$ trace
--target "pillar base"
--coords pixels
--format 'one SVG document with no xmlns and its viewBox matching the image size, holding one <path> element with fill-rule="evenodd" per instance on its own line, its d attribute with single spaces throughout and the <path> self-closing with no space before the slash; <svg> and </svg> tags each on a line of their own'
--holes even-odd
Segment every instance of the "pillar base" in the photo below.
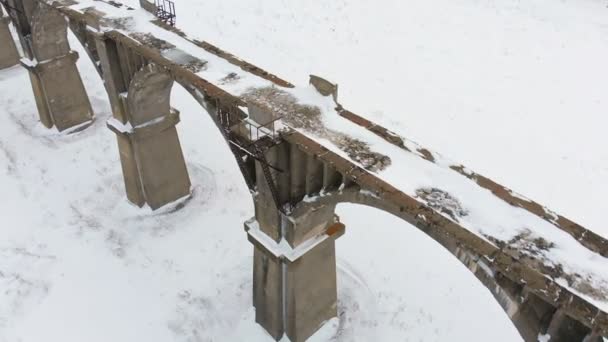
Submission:
<svg viewBox="0 0 608 342">
<path fill-rule="evenodd" d="M 146 203 L 154 210 L 189 195 L 191 191 L 191 184 L 175 126 L 179 121 L 179 111 L 171 110 L 169 114 L 133 127 L 130 123 L 124 124 L 114 118 L 108 120 L 107 125 L 117 136 L 126 190 L 129 201 L 141 207 Z"/>
<path fill-rule="evenodd" d="M 276 242 L 261 230 L 257 221 L 253 219 L 245 223 L 249 241 L 254 245 L 254 263 L 253 300 L 256 311 L 256 322 L 263 326 L 271 336 L 278 340 L 285 334 L 293 342 L 304 341 L 315 333 L 324 323 L 337 315 L 337 293 L 335 240 L 344 233 L 344 224 L 332 220 L 322 232 L 293 247 L 284 239 Z"/>
<path fill-rule="evenodd" d="M 93 117 L 93 111 L 81 78 L 76 66 L 78 55 L 74 50 L 66 55 L 40 62 L 33 61 L 28 59 L 21 59 L 21 63 L 29 72 L 41 122 L 48 128 L 55 126 L 60 132 L 65 130 L 84 125 L 92 121 Z"/>
</svg>

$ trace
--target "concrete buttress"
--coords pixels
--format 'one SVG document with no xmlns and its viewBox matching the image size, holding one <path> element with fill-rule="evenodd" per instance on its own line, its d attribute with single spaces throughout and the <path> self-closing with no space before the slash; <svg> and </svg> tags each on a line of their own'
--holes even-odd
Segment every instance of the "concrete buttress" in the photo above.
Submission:
<svg viewBox="0 0 608 342">
<path fill-rule="evenodd" d="M 22 59 L 21 63 L 29 72 L 33 90 L 41 122 L 48 128 L 56 126 L 59 131 L 81 127 L 93 121 L 93 111 L 76 64 L 78 53 L 70 50 L 67 35 L 67 22 L 63 16 L 45 4 L 36 2 L 30 17 L 31 27 L 31 33 L 21 39 L 27 44 L 24 48 L 29 59 Z"/>
<path fill-rule="evenodd" d="M 161 67 L 148 63 L 140 56 L 126 54 L 133 54 L 119 45 L 114 41 L 100 36 L 97 40 L 97 47 L 106 87 L 113 111 L 113 118 L 108 121 L 108 127 L 116 133 L 125 186 L 128 200 L 141 207 L 146 204 L 155 209 L 191 194 L 191 185 L 176 128 L 179 118 L 179 112 L 170 107 L 170 93 L 174 81 L 170 74 Z"/>
<path fill-rule="evenodd" d="M 11 67 L 19 63 L 19 55 L 14 41 L 9 29 L 10 18 L 4 15 L 3 11 L 0 5 L 0 46 L 3 46 L 0 50 L 0 70 Z"/>
<path fill-rule="evenodd" d="M 278 226 L 271 224 L 266 218 L 271 215 L 260 215 L 261 221 L 254 218 L 244 223 L 250 241 L 254 246 L 253 301 L 256 312 L 256 322 L 263 326 L 277 341 L 285 334 L 293 342 L 304 341 L 312 335 L 328 320 L 337 316 L 337 290 L 335 240 L 344 233 L 344 227 L 334 214 L 334 205 L 314 206 L 303 205 L 298 210 L 287 215 L 279 212 Z M 266 205 L 267 201 L 256 195 L 254 200 L 261 203 L 256 203 L 256 216 L 262 210 L 277 210 Z"/>
</svg>

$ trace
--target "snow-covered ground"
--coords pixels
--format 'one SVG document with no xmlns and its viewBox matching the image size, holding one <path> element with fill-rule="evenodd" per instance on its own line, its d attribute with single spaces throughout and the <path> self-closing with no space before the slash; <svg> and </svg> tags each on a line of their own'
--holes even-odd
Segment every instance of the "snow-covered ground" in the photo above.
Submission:
<svg viewBox="0 0 608 342">
<path fill-rule="evenodd" d="M 608 105 L 605 94 L 608 70 L 603 64 L 608 56 L 608 10 L 604 1 L 584 0 L 555 2 L 547 0 L 526 2 L 489 0 L 425 1 L 363 1 L 211 0 L 177 0 L 179 27 L 294 82 L 304 84 L 309 73 L 317 73 L 341 84 L 340 99 L 348 108 L 369 117 L 527 195 L 607 237 L 601 216 L 608 208 L 602 198 L 608 187 L 608 151 L 601 149 Z M 85 57 L 78 62 L 98 117 L 94 126 L 80 133 L 64 137 L 40 126 L 26 72 L 18 67 L 0 72 L 0 216 L 3 220 L 0 243 L 0 341 L 267 341 L 271 339 L 254 323 L 251 305 L 251 246 L 247 241 L 241 224 L 253 214 L 251 200 L 234 161 L 211 120 L 180 86 L 174 88 L 173 103 L 183 114 L 178 130 L 194 186 L 194 197 L 182 211 L 154 213 L 132 207 L 125 200 L 115 139 L 104 123 L 110 115 L 101 82 Z M 338 242 L 340 320 L 315 337 L 317 341 L 440 341 L 520 341 L 509 320 L 489 294 L 459 262 L 416 229 L 391 216 L 369 208 L 343 205 L 337 211 L 349 230 Z"/>
</svg>

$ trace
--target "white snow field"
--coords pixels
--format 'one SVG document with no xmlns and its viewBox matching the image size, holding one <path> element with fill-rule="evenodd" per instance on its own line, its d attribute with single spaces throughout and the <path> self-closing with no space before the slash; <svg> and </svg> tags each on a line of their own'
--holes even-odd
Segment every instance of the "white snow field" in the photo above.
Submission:
<svg viewBox="0 0 608 342">
<path fill-rule="evenodd" d="M 599 233 L 608 236 L 601 217 L 608 210 L 608 202 L 602 200 L 608 188 L 608 152 L 601 148 L 605 143 L 608 78 L 608 9 L 605 1 L 434 1 L 373 1 L 177 0 L 178 26 L 284 78 L 305 85 L 309 73 L 316 73 L 340 84 L 340 99 L 347 107 L 503 183 Z M 250 197 L 233 158 L 207 114 L 177 85 L 173 90 L 173 105 L 183 112 L 178 129 L 194 188 L 193 198 L 182 210 L 154 212 L 129 205 L 124 194 L 115 138 L 104 123 L 111 116 L 101 81 L 85 57 L 78 62 L 97 115 L 95 125 L 80 133 L 65 136 L 43 128 L 38 119 L 26 71 L 18 67 L 0 72 L 0 218 L 0 341 L 272 341 L 255 322 L 251 299 L 252 246 L 247 242 L 242 223 L 254 214 Z M 378 210 L 344 204 L 337 211 L 349 230 L 337 243 L 340 316 L 312 339 L 316 341 L 515 341 L 522 340 L 491 295 L 456 259 L 416 229 Z M 72 46 L 85 56 L 73 38 Z"/>
</svg>

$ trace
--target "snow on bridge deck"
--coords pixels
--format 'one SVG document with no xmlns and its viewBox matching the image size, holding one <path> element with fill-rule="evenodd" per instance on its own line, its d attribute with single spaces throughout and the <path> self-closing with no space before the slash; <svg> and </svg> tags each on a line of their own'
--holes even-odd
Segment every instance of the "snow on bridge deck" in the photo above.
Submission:
<svg viewBox="0 0 608 342">
<path fill-rule="evenodd" d="M 342 108 L 331 96 L 323 96 L 311 85 L 295 86 L 216 48 L 208 43 L 192 40 L 181 32 L 164 27 L 145 11 L 100 1 L 42 0 L 59 8 L 69 16 L 101 18 L 99 30 L 110 33 L 116 39 L 148 53 L 150 58 L 207 95 L 231 98 L 244 104 L 252 103 L 265 108 L 282 117 L 281 124 L 285 127 L 284 138 L 327 163 L 359 184 L 361 188 L 409 215 L 409 221 L 421 228 L 447 235 L 476 253 L 495 269 L 528 286 L 534 292 L 566 310 L 567 314 L 608 336 L 608 242 L 601 237 L 492 181 L 448 160 Z"/>
</svg>

